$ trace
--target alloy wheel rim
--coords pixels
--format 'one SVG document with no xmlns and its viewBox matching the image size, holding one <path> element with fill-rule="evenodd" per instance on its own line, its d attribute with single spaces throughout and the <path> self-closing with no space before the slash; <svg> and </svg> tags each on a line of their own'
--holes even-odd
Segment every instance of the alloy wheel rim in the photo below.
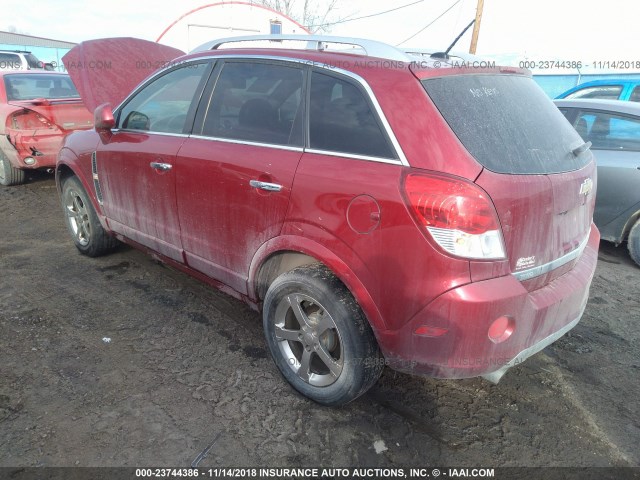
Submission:
<svg viewBox="0 0 640 480">
<path fill-rule="evenodd" d="M 91 230 L 88 211 L 82 199 L 76 191 L 72 189 L 67 192 L 65 204 L 65 209 L 67 216 L 67 220 L 74 236 L 76 240 L 81 246 L 88 246 L 89 242 Z"/>
<path fill-rule="evenodd" d="M 323 387 L 331 385 L 339 378 L 344 366 L 344 357 L 341 338 L 335 322 L 328 311 L 318 301 L 307 295 L 294 293 L 284 297 L 276 307 L 274 328 L 276 340 L 281 353 L 288 365 L 295 374 L 306 383 L 318 387 Z"/>
<path fill-rule="evenodd" d="M 0 156 L 0 178 L 1 180 L 5 180 L 6 176 L 6 169 L 5 162 L 4 158 L 1 158 Z"/>
</svg>

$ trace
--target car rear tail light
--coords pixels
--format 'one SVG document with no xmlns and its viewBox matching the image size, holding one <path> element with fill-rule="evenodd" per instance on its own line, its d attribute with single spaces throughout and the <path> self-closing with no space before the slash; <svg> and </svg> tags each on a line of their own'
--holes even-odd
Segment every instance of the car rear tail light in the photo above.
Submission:
<svg viewBox="0 0 640 480">
<path fill-rule="evenodd" d="M 405 177 L 404 184 L 405 198 L 416 220 L 442 249 L 455 256 L 473 259 L 505 259 L 505 249 L 497 216 L 494 206 L 486 193 L 476 185 L 465 180 L 442 176 L 419 174 L 410 174 Z"/>
<path fill-rule="evenodd" d="M 13 114 L 11 118 L 12 124 L 12 128 L 16 129 L 25 130 L 54 129 L 58 128 L 45 117 L 33 111 L 26 110 L 21 112 Z"/>
</svg>

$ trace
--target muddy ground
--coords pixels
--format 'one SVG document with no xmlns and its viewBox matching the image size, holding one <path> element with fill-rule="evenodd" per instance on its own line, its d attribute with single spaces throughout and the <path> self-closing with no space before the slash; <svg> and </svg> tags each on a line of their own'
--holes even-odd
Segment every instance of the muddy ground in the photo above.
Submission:
<svg viewBox="0 0 640 480">
<path fill-rule="evenodd" d="M 388 370 L 368 394 L 343 409 L 322 408 L 298 395 L 283 381 L 268 355 L 258 314 L 241 303 L 159 263 L 127 246 L 110 256 L 92 259 L 79 255 L 66 233 L 53 178 L 36 174 L 27 185 L 0 189 L 0 466 L 189 466 L 200 453 L 214 443 L 199 466 L 609 466 L 640 465 L 640 269 L 631 262 L 626 249 L 603 243 L 588 307 L 581 323 L 569 335 L 511 371 L 495 386 L 481 379 L 446 381 L 407 376 Z"/>
</svg>

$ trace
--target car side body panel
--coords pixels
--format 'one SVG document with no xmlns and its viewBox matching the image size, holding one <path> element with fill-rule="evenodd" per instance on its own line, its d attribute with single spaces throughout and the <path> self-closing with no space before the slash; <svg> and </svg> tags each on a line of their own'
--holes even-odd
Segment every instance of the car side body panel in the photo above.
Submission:
<svg viewBox="0 0 640 480">
<path fill-rule="evenodd" d="M 427 241 L 411 217 L 403 200 L 400 189 L 404 169 L 400 166 L 317 154 L 307 152 L 303 156 L 296 174 L 285 231 L 290 234 L 310 238 L 329 247 L 332 251 L 342 253 L 343 258 L 351 262 L 357 258 L 357 264 L 367 267 L 354 271 L 377 305 L 387 329 L 396 329 L 436 296 L 445 291 L 470 282 L 469 260 L 449 258 Z M 393 260 L 400 256 L 405 260 L 412 258 L 411 262 Z"/>
<path fill-rule="evenodd" d="M 556 106 L 565 111 L 565 115 L 580 132 L 588 140 L 594 140 L 594 144 L 591 148 L 596 158 L 598 181 L 598 191 L 593 218 L 601 233 L 603 239 L 618 244 L 624 241 L 631 227 L 640 214 L 640 117 L 640 105 L 636 103 L 604 100 L 568 99 L 570 100 L 555 100 Z M 598 117 L 600 121 L 605 120 L 608 127 L 614 122 L 624 121 L 620 124 L 629 128 L 625 131 L 617 130 L 618 134 L 623 133 L 624 137 L 615 136 L 597 140 L 591 136 L 594 126 L 588 131 L 584 117 Z M 584 123 L 580 128 L 579 122 Z"/>
<path fill-rule="evenodd" d="M 250 145 L 206 138 L 190 137 L 182 146 L 176 166 L 177 211 L 180 218 L 183 245 L 187 264 L 222 281 L 243 294 L 247 294 L 247 278 L 253 254 L 264 243 L 280 234 L 287 210 L 295 172 L 302 153 L 301 149 L 286 149 L 275 146 Z M 268 191 L 252 186 L 252 182 L 263 182 L 279 186 L 280 191 Z"/>
<path fill-rule="evenodd" d="M 121 131 L 113 133 L 108 142 L 101 142 L 96 151 L 94 161 L 103 194 L 103 211 L 109 219 L 112 230 L 130 237 L 137 242 L 148 246 L 177 261 L 183 261 L 183 255 L 175 193 L 176 174 L 174 169 L 164 171 L 153 168 L 152 163 L 175 165 L 177 153 L 186 137 L 182 137 L 134 132 Z"/>
<path fill-rule="evenodd" d="M 635 213 L 640 203 L 640 151 L 627 151 L 595 150 L 598 164 L 599 188 L 599 200 L 594 215 L 594 221 L 598 224 L 605 240 L 614 233 L 606 227 L 620 217 L 629 219 L 628 211 Z"/>
</svg>

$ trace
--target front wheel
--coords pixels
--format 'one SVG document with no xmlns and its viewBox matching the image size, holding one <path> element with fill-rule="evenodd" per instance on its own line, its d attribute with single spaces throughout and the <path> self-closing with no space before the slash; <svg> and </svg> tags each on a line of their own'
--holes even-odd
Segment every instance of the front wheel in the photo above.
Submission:
<svg viewBox="0 0 640 480">
<path fill-rule="evenodd" d="M 66 219 L 66 224 L 76 246 L 82 254 L 92 257 L 103 255 L 113 250 L 118 244 L 117 240 L 106 232 L 102 226 L 87 194 L 77 177 L 70 177 L 64 180 L 62 187 L 62 204 Z"/>
<path fill-rule="evenodd" d="M 376 383 L 384 367 L 384 361 L 369 324 L 360 308 L 351 294 L 341 282 L 323 265 L 318 264 L 297 268 L 280 276 L 270 285 L 265 298 L 263 310 L 263 324 L 268 345 L 275 363 L 288 382 L 302 394 L 323 405 L 332 406 L 344 405 L 360 396 Z"/>
<path fill-rule="evenodd" d="M 628 238 L 628 248 L 630 256 L 635 263 L 640 266 L 640 219 L 638 219 L 633 226 L 630 231 Z"/>
<path fill-rule="evenodd" d="M 18 185 L 24 183 L 26 179 L 26 174 L 24 170 L 15 168 L 0 149 L 0 184 L 5 186 L 9 186 Z"/>
</svg>

